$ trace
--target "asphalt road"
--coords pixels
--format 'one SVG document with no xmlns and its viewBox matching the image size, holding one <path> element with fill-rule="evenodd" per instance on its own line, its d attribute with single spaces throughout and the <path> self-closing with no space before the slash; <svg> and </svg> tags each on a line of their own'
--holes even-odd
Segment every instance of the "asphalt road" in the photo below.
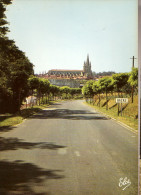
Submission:
<svg viewBox="0 0 141 195">
<path fill-rule="evenodd" d="M 83 103 L 83 101 L 78 100 L 76 101 L 69 101 L 58 103 L 28 119 L 16 127 L 12 128 L 1 129 L 0 138 L 0 194 L 3 195 L 84 195 L 123 195 L 121 194 L 137 195 L 138 187 L 138 150 L 137 135 L 114 121 L 98 113 L 91 107 Z"/>
</svg>

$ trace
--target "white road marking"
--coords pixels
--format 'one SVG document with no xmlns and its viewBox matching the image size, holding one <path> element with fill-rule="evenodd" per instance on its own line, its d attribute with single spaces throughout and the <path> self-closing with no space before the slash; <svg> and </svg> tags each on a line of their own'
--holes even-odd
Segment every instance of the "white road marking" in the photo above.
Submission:
<svg viewBox="0 0 141 195">
<path fill-rule="evenodd" d="M 59 149 L 58 150 L 58 154 L 65 155 L 67 153 L 67 149 L 65 148 L 61 148 Z"/>
<path fill-rule="evenodd" d="M 73 152 L 77 155 L 75 156 L 78 156 L 79 158 L 80 154 L 78 151 Z"/>
</svg>

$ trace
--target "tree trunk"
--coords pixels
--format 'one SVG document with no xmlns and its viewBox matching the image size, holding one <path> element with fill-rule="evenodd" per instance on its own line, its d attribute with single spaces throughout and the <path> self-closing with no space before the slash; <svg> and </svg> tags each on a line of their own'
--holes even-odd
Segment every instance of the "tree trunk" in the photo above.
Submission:
<svg viewBox="0 0 141 195">
<path fill-rule="evenodd" d="M 94 104 L 94 95 L 93 97 L 93 106 Z"/>
<path fill-rule="evenodd" d="M 39 107 L 40 105 L 40 92 L 39 94 Z"/>
<path fill-rule="evenodd" d="M 119 115 L 119 102 L 118 104 L 118 117 Z"/>
<path fill-rule="evenodd" d="M 134 87 L 132 87 L 131 92 L 131 101 L 133 104 L 134 100 Z"/>
<path fill-rule="evenodd" d="M 32 108 L 34 103 L 33 100 L 33 88 L 32 90 L 32 94 L 31 98 L 32 102 L 31 101 L 31 106 Z"/>
<path fill-rule="evenodd" d="M 44 104 L 44 95 L 42 95 L 42 104 Z"/>
<path fill-rule="evenodd" d="M 106 110 L 108 110 L 108 101 L 107 94 L 107 90 L 106 92 Z"/>
<path fill-rule="evenodd" d="M 46 94 L 46 105 L 47 103 L 47 92 Z"/>
<path fill-rule="evenodd" d="M 19 101 L 18 110 L 21 115 L 21 109 L 20 111 L 21 103 L 21 87 L 19 90 Z"/>
</svg>

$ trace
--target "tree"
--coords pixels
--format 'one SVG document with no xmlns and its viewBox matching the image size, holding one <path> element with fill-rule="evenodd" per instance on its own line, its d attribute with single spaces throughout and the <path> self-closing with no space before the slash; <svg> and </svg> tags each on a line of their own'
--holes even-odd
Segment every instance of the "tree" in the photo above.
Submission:
<svg viewBox="0 0 141 195">
<path fill-rule="evenodd" d="M 106 110 L 108 110 L 108 100 L 107 93 L 112 90 L 113 86 L 113 83 L 111 78 L 105 77 L 103 78 L 101 78 L 98 82 L 98 84 L 102 92 L 104 92 L 106 95 Z"/>
<path fill-rule="evenodd" d="M 82 94 L 83 94 L 85 98 L 87 98 L 88 92 L 88 86 L 85 84 L 82 88 Z"/>
<path fill-rule="evenodd" d="M 45 79 L 44 83 L 45 85 L 45 89 L 46 101 L 46 105 L 49 101 L 49 97 L 50 89 L 50 84 L 49 80 Z"/>
<path fill-rule="evenodd" d="M 108 72 L 103 71 L 105 72 L 101 72 L 97 73 L 95 72 L 91 73 L 94 74 L 92 75 L 96 77 L 103 76 L 111 76 L 116 73 L 113 71 L 106 71 Z"/>
<path fill-rule="evenodd" d="M 8 69 L 8 65 L 9 63 L 6 57 L 6 56 L 3 55 L 4 51 L 3 51 L 2 47 L 6 45 L 5 42 L 5 40 L 8 38 L 5 36 L 8 31 L 8 29 L 5 25 L 9 24 L 8 23 L 6 20 L 6 14 L 5 16 L 6 6 L 11 3 L 11 0 L 1 0 L 0 3 L 0 112 L 8 112 L 10 107 L 11 103 L 12 96 L 11 91 L 8 86 L 7 84 L 8 80 L 8 76 L 7 75 L 9 71 Z"/>
<path fill-rule="evenodd" d="M 38 89 L 39 85 L 39 78 L 36 77 L 32 75 L 28 80 L 30 90 L 32 90 L 32 94 L 33 94 L 33 90 Z"/>
<path fill-rule="evenodd" d="M 127 83 L 129 76 L 129 74 L 127 73 L 117 73 L 119 74 L 115 74 L 112 76 L 113 80 L 114 89 L 118 94 L 124 90 L 122 90 L 123 88 Z"/>
<path fill-rule="evenodd" d="M 14 46 L 12 44 L 11 46 L 7 44 L 7 45 L 4 46 L 4 51 L 0 45 L 0 51 L 2 51 L 0 57 L 0 73 L 2 76 L 2 80 L 5 81 L 5 88 L 7 88 L 10 92 L 12 94 L 10 103 L 9 105 L 7 101 L 7 105 L 9 108 L 9 112 L 15 112 L 20 110 L 20 107 L 24 98 L 25 98 L 28 92 L 28 79 L 31 74 L 33 74 L 33 65 L 29 62 L 28 58 L 24 55 L 24 53 Z M 0 99 L 3 100 L 0 102 L 5 102 L 6 100 L 7 99 L 3 99 L 1 95 Z M 0 85 L 0 86 L 4 87 L 1 80 Z"/>
<path fill-rule="evenodd" d="M 50 93 L 52 93 L 53 97 L 53 101 L 55 98 L 55 97 L 59 92 L 59 87 L 58 87 L 54 85 L 50 85 Z"/>
<path fill-rule="evenodd" d="M 40 101 L 41 96 L 42 98 L 42 103 L 44 103 L 43 98 L 44 100 L 44 96 L 46 92 L 46 79 L 42 78 L 39 78 L 39 85 L 37 89 L 38 96 L 39 100 L 39 106 L 41 102 Z"/>
<path fill-rule="evenodd" d="M 85 99 L 90 98 L 90 104 L 94 94 L 93 88 L 93 85 L 94 81 L 92 80 L 89 81 L 87 81 L 85 85 L 84 85 L 82 89 L 82 94 L 87 98 Z"/>
<path fill-rule="evenodd" d="M 12 0 L 1 0 L 0 3 L 0 37 L 4 37 L 8 31 L 8 27 L 4 25 L 7 25 L 8 23 L 6 20 L 6 14 L 5 16 L 6 6 L 12 3 Z"/>
<path fill-rule="evenodd" d="M 98 81 L 94 81 L 96 82 L 93 82 L 93 86 L 92 87 L 94 96 L 98 94 L 99 92 Z M 94 97 L 93 99 L 93 105 L 94 103 Z M 100 103 L 100 98 L 99 101 Z"/>
<path fill-rule="evenodd" d="M 7 33 L 9 29 L 5 25 L 9 23 L 6 20 L 5 12 L 6 10 L 6 6 L 12 2 L 11 0 L 1 0 L 0 3 L 0 77 L 1 75 L 0 84 L 1 91 L 0 96 L 0 108 L 2 108 L 2 112 L 15 112 L 20 111 L 20 108 L 23 100 L 26 96 L 28 92 L 28 80 L 29 76 L 33 74 L 33 65 L 28 59 L 22 51 L 16 46 L 14 41 L 13 40 L 9 40 L 7 36 L 6 38 L 6 33 Z M 4 110 L 4 105 L 8 105 L 5 108 Z"/>
<path fill-rule="evenodd" d="M 130 85 L 132 89 L 131 92 L 132 102 L 133 104 L 134 99 L 133 101 L 134 91 L 136 88 L 137 90 L 138 82 L 138 68 L 132 68 L 132 70 L 129 77 L 128 82 Z"/>
<path fill-rule="evenodd" d="M 36 93 L 40 83 L 39 81 L 39 78 L 36 77 L 32 75 L 28 80 L 29 90 L 33 91 L 32 92 L 32 96 L 35 96 L 35 91 L 36 89 Z M 36 101 L 36 103 L 37 103 L 37 102 Z M 32 105 L 33 107 L 33 104 Z"/>
<path fill-rule="evenodd" d="M 129 83 L 131 84 L 129 85 L 136 87 L 137 89 L 138 83 L 138 68 L 132 68 L 132 70 L 129 77 L 128 82 Z"/>
<path fill-rule="evenodd" d="M 22 58 L 20 59 L 19 59 L 13 63 L 12 64 L 11 70 L 10 77 L 8 81 L 9 81 L 9 85 L 11 88 L 13 95 L 13 112 L 20 111 L 20 109 L 23 99 L 27 96 L 28 92 L 28 78 L 29 78 L 32 73 L 33 75 L 32 64 L 26 59 Z"/>
<path fill-rule="evenodd" d="M 70 88 L 70 93 L 73 99 L 74 98 L 74 94 L 75 95 L 81 94 L 82 90 L 79 88 Z"/>
<path fill-rule="evenodd" d="M 66 96 L 66 100 L 68 98 L 68 94 L 69 94 L 71 90 L 70 87 L 66 86 L 60 88 L 62 95 L 64 93 Z"/>
</svg>

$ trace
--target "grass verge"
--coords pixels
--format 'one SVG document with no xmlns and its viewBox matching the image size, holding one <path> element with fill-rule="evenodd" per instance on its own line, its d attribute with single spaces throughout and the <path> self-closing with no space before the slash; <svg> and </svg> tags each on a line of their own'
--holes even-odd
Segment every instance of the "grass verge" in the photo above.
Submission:
<svg viewBox="0 0 141 195">
<path fill-rule="evenodd" d="M 138 128 L 138 116 L 137 118 L 138 112 L 138 106 L 137 97 L 135 97 L 135 99 L 134 103 L 131 103 L 130 98 L 129 101 L 128 105 L 125 106 L 121 117 L 121 113 L 119 113 L 119 117 L 117 113 L 118 107 L 117 109 L 118 105 L 115 104 L 115 100 L 111 99 L 108 103 L 109 104 L 109 108 L 110 109 L 106 110 L 105 98 L 104 97 L 102 101 L 101 102 L 101 106 L 99 107 L 97 102 L 95 102 L 95 105 L 89 103 L 91 102 L 86 102 L 86 104 L 88 104 L 94 108 L 98 111 L 104 113 L 106 115 L 110 116 L 110 117 L 115 119 L 115 120 L 119 121 L 132 128 L 137 132 Z"/>
<path fill-rule="evenodd" d="M 40 111 L 45 108 L 50 107 L 48 106 L 54 102 L 50 102 L 50 104 L 46 104 L 38 106 L 34 106 L 30 108 L 26 108 L 21 110 L 21 113 L 11 114 L 6 114 L 0 115 L 0 128 L 4 127 L 8 127 L 16 125 L 22 123 L 25 118 L 27 118 L 32 115 Z"/>
</svg>

